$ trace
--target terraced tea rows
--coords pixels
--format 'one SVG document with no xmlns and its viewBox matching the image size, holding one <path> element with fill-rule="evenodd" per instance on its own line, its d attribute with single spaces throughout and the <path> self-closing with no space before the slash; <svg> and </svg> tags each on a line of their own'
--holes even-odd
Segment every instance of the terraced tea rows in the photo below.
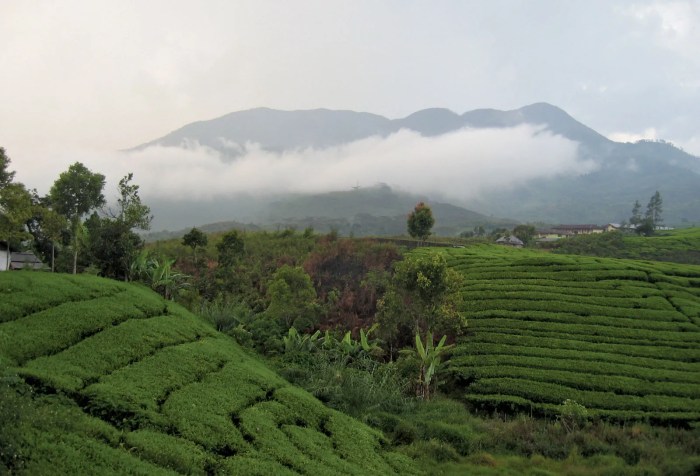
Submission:
<svg viewBox="0 0 700 476">
<path fill-rule="evenodd" d="M 611 420 L 639 419 L 684 425 L 700 420 L 700 266 L 554 255 L 531 251 L 482 246 L 465 249 L 422 250 L 417 253 L 444 252 L 450 266 L 464 276 L 462 311 L 469 320 L 469 333 L 458 345 L 448 367 L 451 376 L 464 386 L 466 401 L 483 410 L 523 411 L 551 415 L 564 400 L 571 399 L 587 407 L 590 413 Z"/>
<path fill-rule="evenodd" d="M 37 393 L 65 395 L 62 408 L 72 421 L 39 431 L 29 439 L 36 453 L 49 456 L 57 472 L 86 472 L 98 474 L 104 471 L 149 474 L 174 471 L 195 474 L 218 472 L 228 474 L 372 474 L 413 473 L 410 460 L 401 455 L 382 450 L 383 436 L 349 417 L 329 409 L 307 393 L 292 386 L 241 349 L 236 344 L 178 306 L 167 303 L 145 288 L 84 276 L 71 277 L 32 273 L 1 273 L 0 278 L 0 316 L 0 364 L 12 368 L 32 385 Z"/>
</svg>

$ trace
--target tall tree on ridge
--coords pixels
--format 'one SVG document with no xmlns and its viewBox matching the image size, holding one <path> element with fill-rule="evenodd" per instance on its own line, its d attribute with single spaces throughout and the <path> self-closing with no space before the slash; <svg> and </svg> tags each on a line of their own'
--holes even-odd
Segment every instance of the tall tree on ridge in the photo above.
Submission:
<svg viewBox="0 0 700 476">
<path fill-rule="evenodd" d="M 61 173 L 49 192 L 51 203 L 56 211 L 67 218 L 71 225 L 73 237 L 73 274 L 77 274 L 77 260 L 80 243 L 79 237 L 82 217 L 105 204 L 105 198 L 102 192 L 105 184 L 105 176 L 101 174 L 92 172 L 81 163 L 76 161 L 66 172 Z"/>
<path fill-rule="evenodd" d="M 432 228 L 435 222 L 431 209 L 424 202 L 420 202 L 408 216 L 407 223 L 408 231 L 410 236 L 419 239 L 422 243 L 430 236 Z"/>
</svg>

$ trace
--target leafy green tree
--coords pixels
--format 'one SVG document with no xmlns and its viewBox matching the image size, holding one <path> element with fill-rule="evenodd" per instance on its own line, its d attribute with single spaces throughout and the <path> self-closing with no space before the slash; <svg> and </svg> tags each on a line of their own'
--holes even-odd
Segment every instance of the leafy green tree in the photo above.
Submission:
<svg viewBox="0 0 700 476">
<path fill-rule="evenodd" d="M 121 179 L 118 185 L 119 197 L 117 201 L 118 205 L 118 212 L 116 219 L 123 224 L 126 229 L 132 229 L 149 230 L 152 218 L 150 207 L 142 203 L 139 193 L 139 186 L 131 183 L 133 179 L 133 173 L 129 173 Z"/>
<path fill-rule="evenodd" d="M 530 243 L 536 234 L 536 230 L 534 226 L 530 225 L 517 225 L 513 230 L 512 234 L 525 243 L 526 245 Z"/>
<path fill-rule="evenodd" d="M 0 147 L 0 189 L 5 187 L 9 185 L 13 180 L 15 175 L 15 171 L 8 170 L 11 160 L 6 154 L 5 148 Z"/>
<path fill-rule="evenodd" d="M 424 202 L 420 202 L 408 216 L 407 223 L 408 231 L 410 236 L 419 239 L 422 243 L 430 236 L 432 227 L 435 223 L 431 209 Z"/>
<path fill-rule="evenodd" d="M 103 276 L 126 280 L 130 279 L 130 265 L 143 247 L 143 240 L 134 230 L 149 230 L 152 219 L 150 208 L 142 202 L 139 192 L 139 186 L 132 183 L 133 173 L 128 173 L 119 182 L 118 187 L 117 210 L 109 210 L 108 216 L 98 217 L 96 213 L 89 219 L 90 239 L 90 250 L 94 261 Z"/>
<path fill-rule="evenodd" d="M 216 246 L 219 256 L 218 260 L 220 266 L 229 267 L 236 263 L 243 253 L 245 249 L 245 245 L 243 239 L 235 229 L 224 234 L 221 241 Z"/>
<path fill-rule="evenodd" d="M 66 172 L 61 173 L 59 177 L 55 182 L 49 192 L 50 200 L 53 208 L 70 222 L 73 238 L 73 274 L 77 274 L 77 262 L 80 243 L 79 235 L 82 217 L 91 211 L 104 205 L 105 199 L 102 192 L 105 184 L 105 176 L 101 174 L 92 172 L 81 163 L 76 161 Z"/>
<path fill-rule="evenodd" d="M 663 222 L 662 215 L 663 207 L 662 209 L 663 202 L 659 191 L 656 191 L 654 195 L 651 197 L 646 209 L 645 219 L 650 221 L 654 229 L 658 226 Z"/>
<path fill-rule="evenodd" d="M 206 234 L 205 234 L 197 228 L 193 227 L 188 233 L 183 236 L 182 243 L 184 245 L 192 248 L 193 252 L 193 260 L 196 264 L 197 260 L 197 256 L 196 251 L 198 247 L 205 247 L 208 243 L 208 239 Z"/>
<path fill-rule="evenodd" d="M 10 251 L 9 247 L 12 240 L 22 240 L 30 236 L 25 228 L 25 223 L 32 215 L 32 203 L 31 196 L 22 183 L 9 183 L 0 188 L 0 237 L 6 240 L 8 247 L 6 268 L 9 269 L 10 261 Z"/>
<path fill-rule="evenodd" d="M 391 284 L 382 299 L 378 302 L 378 320 L 383 337 L 389 342 L 393 352 L 394 345 L 402 346 L 411 345 L 415 333 L 437 332 L 453 337 L 461 334 L 466 327 L 466 319 L 456 311 L 462 299 L 459 291 L 462 281 L 461 275 L 448 267 L 444 256 L 438 253 L 424 257 L 409 257 L 396 265 Z"/>
<path fill-rule="evenodd" d="M 85 226 L 89 233 L 87 246 L 91 263 L 99 269 L 99 273 L 103 276 L 127 281 L 131 279 L 130 272 L 130 265 L 138 253 L 143 247 L 143 241 L 140 236 L 128 228 L 127 224 L 118 219 L 111 219 L 107 217 L 101 217 L 94 213 L 85 221 Z"/>
<path fill-rule="evenodd" d="M 315 326 L 319 316 L 319 309 L 316 292 L 309 276 L 301 266 L 282 265 L 275 273 L 268 287 L 267 293 L 269 304 L 265 312 L 266 316 L 280 323 L 286 328 L 293 327 L 300 331 Z"/>
<path fill-rule="evenodd" d="M 61 241 L 64 231 L 67 229 L 68 225 L 66 218 L 50 208 L 42 207 L 38 210 L 41 222 L 41 226 L 44 236 L 50 240 L 51 246 L 51 271 L 55 272 L 55 249 L 56 243 Z"/>
</svg>

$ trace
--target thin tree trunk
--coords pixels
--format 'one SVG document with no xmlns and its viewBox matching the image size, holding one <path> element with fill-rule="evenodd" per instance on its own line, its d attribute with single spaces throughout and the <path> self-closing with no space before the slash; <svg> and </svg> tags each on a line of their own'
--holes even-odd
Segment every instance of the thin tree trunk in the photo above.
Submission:
<svg viewBox="0 0 700 476">
<path fill-rule="evenodd" d="M 55 245 L 53 239 L 52 241 L 52 246 L 51 265 L 51 272 L 54 273 L 55 271 Z"/>
<path fill-rule="evenodd" d="M 76 248 L 74 250 L 73 269 L 73 273 L 74 275 L 77 274 L 77 258 L 78 254 L 77 245 Z"/>
</svg>

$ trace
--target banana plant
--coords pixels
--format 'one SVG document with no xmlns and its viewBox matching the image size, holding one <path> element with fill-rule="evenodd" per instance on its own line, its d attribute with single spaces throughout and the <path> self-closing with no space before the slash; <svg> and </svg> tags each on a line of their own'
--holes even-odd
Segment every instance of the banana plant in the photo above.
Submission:
<svg viewBox="0 0 700 476">
<path fill-rule="evenodd" d="M 433 346 L 433 334 L 429 330 L 426 335 L 425 346 L 422 341 L 420 335 L 417 331 L 415 338 L 416 348 L 420 363 L 417 391 L 417 395 L 426 400 L 430 400 L 430 386 L 438 370 L 441 363 L 441 356 L 448 350 L 452 348 L 452 345 L 445 345 L 447 336 L 446 335 L 441 338 L 437 346 Z"/>
<path fill-rule="evenodd" d="M 300 334 L 294 327 L 290 327 L 288 331 L 288 335 L 283 337 L 283 340 L 285 348 L 285 353 L 296 352 L 311 352 L 317 349 L 320 340 L 319 338 L 321 334 L 318 330 L 312 335 L 306 334 Z"/>
<path fill-rule="evenodd" d="M 165 258 L 159 260 L 156 256 L 150 254 L 147 250 L 143 250 L 135 259 L 130 266 L 130 275 L 131 279 L 137 279 L 143 282 L 162 295 L 167 299 L 173 300 L 177 291 L 188 286 L 186 279 L 190 277 L 174 270 L 173 265 L 175 261 Z"/>
</svg>

